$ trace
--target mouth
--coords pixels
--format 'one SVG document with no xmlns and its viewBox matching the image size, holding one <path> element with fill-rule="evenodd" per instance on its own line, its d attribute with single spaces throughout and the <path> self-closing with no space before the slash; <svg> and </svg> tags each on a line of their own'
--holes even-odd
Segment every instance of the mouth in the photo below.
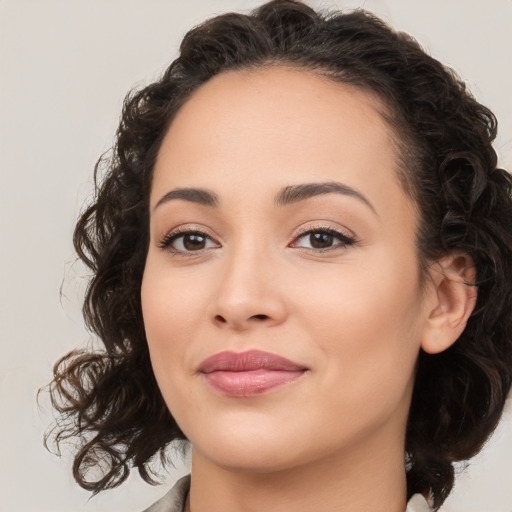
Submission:
<svg viewBox="0 0 512 512">
<path fill-rule="evenodd" d="M 257 396 L 297 380 L 309 369 L 281 356 L 266 352 L 253 350 L 239 353 L 227 351 L 216 354 L 201 363 L 198 370 L 212 390 L 223 395 L 233 397 L 250 397 Z"/>
</svg>

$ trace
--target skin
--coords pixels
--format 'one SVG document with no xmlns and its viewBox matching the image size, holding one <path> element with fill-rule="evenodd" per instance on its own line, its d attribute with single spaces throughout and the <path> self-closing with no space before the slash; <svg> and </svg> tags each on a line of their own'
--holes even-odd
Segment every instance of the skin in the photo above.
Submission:
<svg viewBox="0 0 512 512">
<path fill-rule="evenodd" d="M 404 439 L 419 347 L 434 353 L 444 349 L 457 338 L 471 309 L 471 299 L 459 284 L 467 274 L 467 260 L 462 256 L 438 263 L 443 272 L 435 272 L 421 285 L 415 237 L 418 222 L 414 205 L 398 181 L 395 137 L 380 114 L 384 107 L 370 94 L 302 70 L 276 67 L 252 72 L 231 72 L 216 76 L 196 91 L 179 111 L 164 140 L 156 162 L 150 200 L 150 242 L 141 293 L 145 326 L 154 372 L 169 409 L 193 445 L 192 482 L 188 506 L 193 512 L 308 511 L 324 510 L 402 512 L 406 505 Z M 281 355 L 308 368 L 303 377 L 254 398 L 225 397 L 211 389 L 197 369 L 203 360 L 224 350 L 242 352 L 253 348 Z M 275 196 L 287 185 L 338 182 L 361 195 L 330 192 L 283 205 L 275 205 Z M 165 195 L 174 190 L 193 187 L 212 191 L 219 199 L 215 206 Z M 326 251 L 314 248 L 304 229 L 321 231 L 327 227 L 342 232 Z M 162 240 L 177 229 L 205 232 L 204 245 L 183 245 L 191 239 L 180 236 L 163 249 Z"/>
</svg>

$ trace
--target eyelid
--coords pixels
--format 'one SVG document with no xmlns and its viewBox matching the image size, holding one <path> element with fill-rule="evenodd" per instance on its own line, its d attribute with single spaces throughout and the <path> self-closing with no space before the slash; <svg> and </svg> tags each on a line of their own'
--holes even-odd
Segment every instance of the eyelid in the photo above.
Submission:
<svg viewBox="0 0 512 512">
<path fill-rule="evenodd" d="M 221 247 L 221 245 L 216 238 L 210 232 L 210 230 L 203 226 L 191 225 L 182 225 L 168 231 L 166 234 L 161 237 L 157 243 L 158 248 L 176 254 L 191 255 L 200 253 L 211 248 L 207 248 L 195 251 L 184 251 L 171 248 L 171 244 L 180 237 L 189 234 L 200 234 L 211 240 L 219 247 Z"/>
<path fill-rule="evenodd" d="M 310 224 L 301 227 L 294 236 L 290 243 L 288 245 L 293 248 L 294 244 L 300 239 L 309 234 L 316 233 L 328 233 L 341 240 L 341 243 L 325 249 L 319 249 L 303 247 L 295 247 L 306 251 L 325 252 L 338 249 L 357 244 L 358 240 L 355 234 L 348 229 L 325 224 Z"/>
<path fill-rule="evenodd" d="M 333 226 L 332 224 L 320 223 L 309 223 L 298 228 L 294 238 L 302 236 L 305 234 L 318 231 L 331 231 L 329 232 L 337 233 L 343 237 L 356 240 L 356 235 L 350 230 L 346 228 L 339 226 Z"/>
<path fill-rule="evenodd" d="M 296 242 L 303 237 L 309 234 L 316 233 L 328 233 L 341 241 L 338 244 L 322 249 L 295 246 L 296 248 L 315 252 L 325 252 L 338 249 L 357 244 L 358 240 L 354 234 L 346 228 L 336 227 L 326 224 L 307 224 L 299 228 L 287 246 L 293 247 Z M 159 239 L 157 246 L 161 249 L 176 254 L 189 256 L 202 253 L 207 250 L 214 248 L 212 247 L 206 247 L 195 251 L 191 250 L 183 250 L 172 248 L 171 244 L 180 237 L 189 234 L 200 234 L 214 243 L 218 248 L 222 247 L 216 236 L 212 235 L 209 229 L 204 226 L 198 225 L 181 225 L 172 229 Z"/>
</svg>

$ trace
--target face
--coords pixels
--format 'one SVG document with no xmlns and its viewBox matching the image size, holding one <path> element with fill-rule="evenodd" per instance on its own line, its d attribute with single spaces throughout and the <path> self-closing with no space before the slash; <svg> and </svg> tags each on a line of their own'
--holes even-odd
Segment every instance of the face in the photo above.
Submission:
<svg viewBox="0 0 512 512">
<path fill-rule="evenodd" d="M 378 111 L 383 108 L 373 96 L 308 72 L 277 67 L 260 71 L 224 73 L 204 84 L 179 111 L 164 140 L 156 162 L 150 201 L 150 242 L 142 287 L 143 316 L 154 372 L 168 408 L 194 447 L 194 453 L 220 466 L 250 471 L 272 471 L 309 463 L 362 447 L 371 450 L 390 442 L 402 446 L 413 381 L 414 368 L 427 315 L 418 267 L 415 242 L 416 216 L 413 204 L 399 184 L 393 134 Z"/>
</svg>

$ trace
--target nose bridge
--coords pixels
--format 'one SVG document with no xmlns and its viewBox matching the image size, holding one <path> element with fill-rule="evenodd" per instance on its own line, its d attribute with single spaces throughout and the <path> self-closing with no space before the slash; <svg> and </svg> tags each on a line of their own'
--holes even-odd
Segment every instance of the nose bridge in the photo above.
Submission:
<svg viewBox="0 0 512 512">
<path fill-rule="evenodd" d="M 276 280 L 276 264 L 273 251 L 269 249 L 267 244 L 259 244 L 255 239 L 248 236 L 228 251 L 223 262 L 223 267 L 218 277 L 218 284 L 217 293 L 212 306 L 212 315 L 215 322 L 219 324 L 242 330 L 256 324 L 264 323 L 274 325 L 281 323 L 286 315 L 284 298 Z"/>
</svg>

